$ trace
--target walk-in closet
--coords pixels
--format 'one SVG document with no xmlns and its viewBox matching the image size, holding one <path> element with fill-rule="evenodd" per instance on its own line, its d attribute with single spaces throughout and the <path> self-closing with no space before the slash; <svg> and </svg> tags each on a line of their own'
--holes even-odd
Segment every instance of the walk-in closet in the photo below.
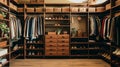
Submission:
<svg viewBox="0 0 120 67">
<path fill-rule="evenodd" d="M 0 67 L 120 67 L 120 0 L 0 0 Z"/>
</svg>

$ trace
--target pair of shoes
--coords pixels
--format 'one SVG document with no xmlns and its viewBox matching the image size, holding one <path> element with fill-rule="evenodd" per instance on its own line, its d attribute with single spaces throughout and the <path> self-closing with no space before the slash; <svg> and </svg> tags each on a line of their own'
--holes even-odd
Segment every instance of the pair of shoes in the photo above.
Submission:
<svg viewBox="0 0 120 67">
<path fill-rule="evenodd" d="M 72 49 L 76 49 L 77 47 L 76 46 L 72 46 Z"/>
<path fill-rule="evenodd" d="M 113 54 L 118 55 L 120 55 L 120 49 L 116 49 L 113 53 Z"/>
<path fill-rule="evenodd" d="M 111 58 L 111 56 L 107 53 L 103 53 L 102 56 L 110 60 Z"/>
</svg>

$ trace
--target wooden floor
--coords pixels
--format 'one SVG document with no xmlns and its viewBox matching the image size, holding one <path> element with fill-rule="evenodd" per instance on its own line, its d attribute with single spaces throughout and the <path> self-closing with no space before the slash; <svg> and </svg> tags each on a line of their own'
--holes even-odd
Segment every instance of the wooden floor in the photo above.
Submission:
<svg viewBox="0 0 120 67">
<path fill-rule="evenodd" d="M 102 60 L 98 59 L 17 59 L 19 60 L 14 60 L 14 61 L 10 63 L 10 67 L 109 67 L 111 66 Z"/>
</svg>

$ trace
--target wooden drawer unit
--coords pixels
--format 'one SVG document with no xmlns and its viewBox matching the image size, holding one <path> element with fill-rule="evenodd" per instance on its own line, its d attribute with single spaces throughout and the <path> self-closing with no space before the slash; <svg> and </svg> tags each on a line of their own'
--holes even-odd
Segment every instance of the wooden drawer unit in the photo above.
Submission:
<svg viewBox="0 0 120 67">
<path fill-rule="evenodd" d="M 58 43 L 57 46 L 60 47 L 69 47 L 69 43 Z"/>
<path fill-rule="evenodd" d="M 57 47 L 57 43 L 46 43 L 46 47 Z"/>
<path fill-rule="evenodd" d="M 52 36 L 54 35 L 46 35 L 45 38 L 48 39 L 57 39 L 57 35 Z"/>
<path fill-rule="evenodd" d="M 45 48 L 46 52 L 56 52 L 57 50 L 57 48 L 55 47 L 47 47 Z"/>
<path fill-rule="evenodd" d="M 69 39 L 69 35 L 58 35 L 58 39 Z"/>
<path fill-rule="evenodd" d="M 69 43 L 69 39 L 58 39 L 58 43 Z"/>
<path fill-rule="evenodd" d="M 58 47 L 57 50 L 59 52 L 69 52 L 69 47 Z"/>
<path fill-rule="evenodd" d="M 45 39 L 45 42 L 48 43 L 56 43 L 57 41 L 57 39 Z"/>
<path fill-rule="evenodd" d="M 69 52 L 58 52 L 57 55 L 60 56 L 69 56 Z"/>
<path fill-rule="evenodd" d="M 45 55 L 48 56 L 57 56 L 57 52 L 46 52 Z"/>
</svg>

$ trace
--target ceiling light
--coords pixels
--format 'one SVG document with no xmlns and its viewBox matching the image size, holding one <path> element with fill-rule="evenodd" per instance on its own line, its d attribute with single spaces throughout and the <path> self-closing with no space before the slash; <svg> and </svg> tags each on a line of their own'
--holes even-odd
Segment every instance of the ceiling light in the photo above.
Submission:
<svg viewBox="0 0 120 67">
<path fill-rule="evenodd" d="M 68 0 L 71 2 L 76 3 L 81 3 L 89 1 L 87 0 Z"/>
<path fill-rule="evenodd" d="M 93 5 L 96 4 L 101 4 L 107 1 L 108 0 L 89 0 L 89 3 Z"/>
</svg>

